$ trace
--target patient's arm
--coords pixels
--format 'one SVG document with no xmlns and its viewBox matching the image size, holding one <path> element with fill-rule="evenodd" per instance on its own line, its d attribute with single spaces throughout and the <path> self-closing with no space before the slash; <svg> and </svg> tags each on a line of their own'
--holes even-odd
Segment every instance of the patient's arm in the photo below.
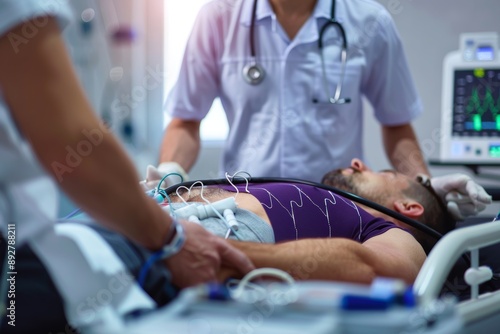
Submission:
<svg viewBox="0 0 500 334">
<path fill-rule="evenodd" d="M 392 229 L 371 239 L 362 244 L 345 238 L 317 239 L 305 239 L 277 244 L 264 244 L 241 242 L 232 242 L 235 246 L 244 251 L 251 259 L 257 268 L 266 267 L 278 268 L 286 271 L 298 280 L 313 279 L 331 280 L 361 283 L 370 283 L 374 278 L 379 276 L 400 278 L 411 284 L 415 279 L 425 258 L 425 253 L 416 240 L 408 233 L 399 229 Z"/>
</svg>

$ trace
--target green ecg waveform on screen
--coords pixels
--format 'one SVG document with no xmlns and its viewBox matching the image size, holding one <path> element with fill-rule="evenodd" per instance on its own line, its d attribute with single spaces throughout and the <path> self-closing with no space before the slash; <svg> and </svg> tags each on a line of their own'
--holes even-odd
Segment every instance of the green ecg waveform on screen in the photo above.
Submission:
<svg viewBox="0 0 500 334">
<path fill-rule="evenodd" d="M 458 69 L 454 71 L 453 88 L 453 114 L 451 119 L 452 123 L 452 135 L 456 137 L 463 137 L 486 138 L 491 137 L 500 138 L 500 68 L 475 68 L 471 69 Z"/>
<path fill-rule="evenodd" d="M 479 90 L 478 88 L 473 88 L 471 96 L 466 107 L 466 111 L 472 118 L 474 130 L 478 131 L 482 131 L 482 119 L 484 114 L 491 112 L 493 118 L 496 122 L 496 129 L 500 131 L 500 96 L 495 102 L 491 89 L 487 88 L 483 98 L 480 97 Z"/>
</svg>

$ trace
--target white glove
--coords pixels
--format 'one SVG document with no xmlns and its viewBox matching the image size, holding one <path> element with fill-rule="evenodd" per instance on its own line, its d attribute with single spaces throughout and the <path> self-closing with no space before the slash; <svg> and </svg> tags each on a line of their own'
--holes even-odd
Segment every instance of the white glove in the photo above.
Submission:
<svg viewBox="0 0 500 334">
<path fill-rule="evenodd" d="M 189 178 L 188 175 L 182 167 L 178 163 L 174 162 L 165 162 L 156 167 L 149 165 L 147 166 L 146 179 L 140 182 L 140 184 L 146 192 L 147 191 L 157 188 L 158 185 L 162 178 L 169 174 L 173 174 L 163 180 L 161 188 L 166 188 L 177 183 L 188 181 Z"/>
<path fill-rule="evenodd" d="M 438 195 L 446 202 L 449 213 L 457 220 L 462 220 L 468 216 L 475 215 L 486 208 L 487 205 L 492 203 L 492 197 L 486 193 L 483 187 L 476 183 L 472 178 L 465 174 L 461 174 L 457 173 L 438 177 L 431 178 L 431 185 Z"/>
</svg>

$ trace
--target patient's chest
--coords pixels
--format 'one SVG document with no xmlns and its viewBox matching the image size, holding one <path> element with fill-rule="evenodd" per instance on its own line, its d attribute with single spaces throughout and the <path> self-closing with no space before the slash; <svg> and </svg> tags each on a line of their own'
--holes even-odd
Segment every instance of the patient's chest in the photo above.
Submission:
<svg viewBox="0 0 500 334">
<path fill-rule="evenodd" d="M 327 190 L 305 184 L 271 182 L 237 186 L 240 193 L 247 191 L 256 198 L 269 217 L 275 236 L 276 242 L 308 238 L 342 237 L 363 242 L 372 237 L 380 234 L 395 226 L 394 224 L 371 215 L 350 201 Z M 236 192 L 233 186 L 223 186 L 218 187 L 231 191 Z"/>
</svg>

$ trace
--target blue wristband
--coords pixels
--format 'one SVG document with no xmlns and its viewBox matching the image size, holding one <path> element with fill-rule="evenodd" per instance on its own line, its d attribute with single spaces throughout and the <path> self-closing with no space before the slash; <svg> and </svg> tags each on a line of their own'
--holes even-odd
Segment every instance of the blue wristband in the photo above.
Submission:
<svg viewBox="0 0 500 334">
<path fill-rule="evenodd" d="M 141 287 L 144 287 L 145 280 L 148 272 L 151 267 L 156 261 L 165 259 L 174 255 L 179 252 L 182 248 L 184 244 L 186 239 L 183 227 L 177 220 L 173 219 L 172 222 L 173 226 L 174 234 L 170 242 L 161 249 L 152 253 L 144 264 L 141 268 L 139 273 L 138 282 Z"/>
<path fill-rule="evenodd" d="M 174 227 L 174 234 L 170 242 L 161 249 L 152 254 L 152 256 L 157 256 L 162 260 L 172 256 L 179 252 L 183 246 L 186 240 L 184 230 L 181 224 L 177 220 L 173 219 L 172 223 Z"/>
</svg>

